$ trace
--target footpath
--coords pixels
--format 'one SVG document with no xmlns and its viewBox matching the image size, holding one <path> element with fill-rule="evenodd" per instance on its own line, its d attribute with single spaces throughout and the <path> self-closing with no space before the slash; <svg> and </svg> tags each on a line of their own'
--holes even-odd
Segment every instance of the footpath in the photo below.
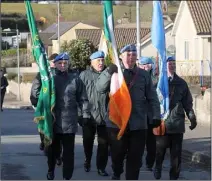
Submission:
<svg viewBox="0 0 212 181">
<path fill-rule="evenodd" d="M 183 161 L 185 161 L 193 166 L 198 167 L 205 168 L 203 169 L 210 170 L 211 168 L 211 128 L 208 126 L 201 125 L 197 125 L 196 129 L 192 131 L 189 128 L 190 124 L 189 120 L 187 123 L 186 121 L 186 131 L 184 135 L 183 148 L 182 155 Z M 20 102 L 22 101 L 17 101 L 15 96 L 8 94 L 5 95 L 5 100 L 3 106 L 3 108 L 10 109 L 32 109 L 32 107 L 30 103 Z"/>
</svg>

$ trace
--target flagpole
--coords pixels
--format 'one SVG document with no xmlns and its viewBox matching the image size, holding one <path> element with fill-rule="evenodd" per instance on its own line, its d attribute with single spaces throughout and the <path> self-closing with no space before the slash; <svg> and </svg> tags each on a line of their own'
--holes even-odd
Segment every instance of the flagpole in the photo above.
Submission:
<svg viewBox="0 0 212 181">
<path fill-rule="evenodd" d="M 139 0 L 137 0 L 136 3 L 136 20 L 137 24 L 136 22 L 137 26 L 137 59 L 139 59 L 141 55 L 141 51 L 140 36 L 140 4 Z"/>
<path fill-rule="evenodd" d="M 58 10 L 58 14 L 57 12 L 58 18 L 57 16 L 58 20 L 58 53 L 60 53 L 60 2 L 59 0 L 57 4 Z"/>
</svg>

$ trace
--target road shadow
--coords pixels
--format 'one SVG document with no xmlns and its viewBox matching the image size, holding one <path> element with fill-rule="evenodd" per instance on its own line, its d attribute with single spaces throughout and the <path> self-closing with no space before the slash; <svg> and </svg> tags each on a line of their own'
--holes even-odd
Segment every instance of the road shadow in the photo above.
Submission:
<svg viewBox="0 0 212 181">
<path fill-rule="evenodd" d="M 38 137 L 34 139 L 28 138 L 4 138 L 3 136 L 1 146 L 1 180 L 45 180 L 47 171 L 47 158 L 42 151 L 39 150 L 39 139 Z M 103 177 L 98 176 L 97 171 L 95 165 L 96 161 L 95 157 L 96 153 L 96 145 L 94 145 L 94 152 L 92 162 L 92 168 L 89 174 L 85 173 L 83 169 L 84 159 L 84 155 L 83 148 L 81 142 L 81 138 L 76 137 L 75 142 L 76 142 L 75 147 L 75 165 L 73 179 L 76 180 L 102 180 L 109 179 L 109 177 Z M 56 174 L 55 180 L 62 180 L 62 171 L 61 167 L 57 166 L 55 170 L 55 176 Z"/>
<path fill-rule="evenodd" d="M 7 136 L 14 135 L 38 135 L 38 133 L 37 124 L 33 121 L 34 117 L 34 110 L 15 109 L 4 109 L 4 111 L 2 112 L 0 112 L 1 128 L 1 135 Z M 80 126 L 78 126 L 78 131 L 76 134 L 76 135 L 80 135 L 82 134 L 82 130 Z"/>
<path fill-rule="evenodd" d="M 206 169 L 210 169 L 211 167 L 211 137 L 204 137 L 200 138 L 195 138 L 187 139 L 183 140 L 183 153 L 182 155 L 184 159 L 192 163 L 196 166 L 199 165 L 199 167 L 203 167 Z"/>
</svg>

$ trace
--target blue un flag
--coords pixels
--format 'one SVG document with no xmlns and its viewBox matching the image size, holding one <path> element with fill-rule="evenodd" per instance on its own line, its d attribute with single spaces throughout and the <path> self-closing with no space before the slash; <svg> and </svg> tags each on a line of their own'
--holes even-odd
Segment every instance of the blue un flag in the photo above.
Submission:
<svg viewBox="0 0 212 181">
<path fill-rule="evenodd" d="M 157 86 L 157 92 L 160 104 L 161 114 L 161 119 L 163 119 L 163 120 L 167 118 L 169 113 L 169 95 L 168 78 L 167 73 L 166 54 L 166 48 L 165 35 L 163 17 L 160 1 L 153 1 L 153 14 L 152 21 L 151 34 L 151 38 L 153 46 L 157 49 L 159 57 L 159 78 Z"/>
</svg>

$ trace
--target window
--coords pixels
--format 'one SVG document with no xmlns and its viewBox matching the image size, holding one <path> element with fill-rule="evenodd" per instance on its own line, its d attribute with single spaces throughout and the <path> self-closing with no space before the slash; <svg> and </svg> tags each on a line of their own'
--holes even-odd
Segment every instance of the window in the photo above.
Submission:
<svg viewBox="0 0 212 181">
<path fill-rule="evenodd" d="M 186 41 L 184 43 L 184 58 L 185 60 L 189 60 L 189 43 L 190 42 Z"/>
</svg>

